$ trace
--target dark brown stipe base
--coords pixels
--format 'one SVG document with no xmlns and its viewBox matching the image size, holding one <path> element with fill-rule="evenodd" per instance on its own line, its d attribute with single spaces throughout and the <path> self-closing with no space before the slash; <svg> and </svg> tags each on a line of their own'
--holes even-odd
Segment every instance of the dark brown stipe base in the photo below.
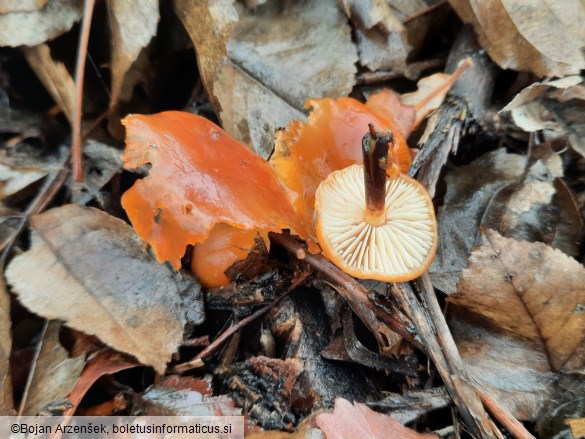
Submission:
<svg viewBox="0 0 585 439">
<path fill-rule="evenodd" d="M 385 198 L 386 168 L 388 160 L 389 145 L 393 140 L 393 136 L 391 132 L 379 133 L 372 124 L 369 124 L 369 132 L 362 138 L 362 147 L 364 167 L 365 194 L 366 200 L 366 215 L 368 223 L 372 225 L 377 225 L 384 222 L 385 206 Z"/>
</svg>

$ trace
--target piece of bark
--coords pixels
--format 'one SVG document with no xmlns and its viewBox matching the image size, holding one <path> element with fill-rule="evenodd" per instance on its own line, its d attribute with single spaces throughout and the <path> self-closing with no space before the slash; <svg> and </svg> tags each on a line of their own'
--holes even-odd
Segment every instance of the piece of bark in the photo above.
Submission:
<svg viewBox="0 0 585 439">
<path fill-rule="evenodd" d="M 450 53 L 447 63 L 446 72 L 453 72 L 462 60 L 471 58 L 474 64 L 463 73 L 451 90 L 447 98 L 431 117 L 428 122 L 427 127 L 419 143 L 422 145 L 421 150 L 413 162 L 409 171 L 409 176 L 422 175 L 419 179 L 427 189 L 432 198 L 435 193 L 435 189 L 441 170 L 446 162 L 450 152 L 456 152 L 462 135 L 470 129 L 471 125 L 477 122 L 481 125 L 483 116 L 491 97 L 495 75 L 495 67 L 478 45 L 471 29 L 466 27 L 459 34 Z"/>
<path fill-rule="evenodd" d="M 303 367 L 303 372 L 299 381 L 300 394 L 314 395 L 312 398 L 318 406 L 330 404 L 336 397 L 342 397 L 354 400 L 366 400 L 377 397 L 376 392 L 368 377 L 354 366 L 328 361 L 321 356 L 321 352 L 327 345 L 331 336 L 324 309 L 318 295 L 313 291 L 297 291 L 293 296 L 285 300 L 272 312 L 271 321 L 272 331 L 276 338 L 285 344 L 284 356 L 299 359 Z M 312 408 L 307 405 L 306 409 Z"/>
</svg>

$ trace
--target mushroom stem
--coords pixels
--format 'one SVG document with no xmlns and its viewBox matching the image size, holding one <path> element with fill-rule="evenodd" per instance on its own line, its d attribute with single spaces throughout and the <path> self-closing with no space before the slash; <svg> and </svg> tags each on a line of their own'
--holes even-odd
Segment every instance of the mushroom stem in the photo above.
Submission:
<svg viewBox="0 0 585 439">
<path fill-rule="evenodd" d="M 362 147 L 364 167 L 365 192 L 366 202 L 366 221 L 371 225 L 382 225 L 385 221 L 385 211 L 386 171 L 388 160 L 389 145 L 393 140 L 393 135 L 389 130 L 382 133 L 378 132 L 372 124 L 369 124 L 369 132 L 362 138 Z"/>
</svg>

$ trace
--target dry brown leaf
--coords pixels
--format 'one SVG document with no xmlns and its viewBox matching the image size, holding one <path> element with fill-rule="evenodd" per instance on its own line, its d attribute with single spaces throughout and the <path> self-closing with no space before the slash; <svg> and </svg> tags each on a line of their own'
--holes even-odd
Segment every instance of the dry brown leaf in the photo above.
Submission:
<svg viewBox="0 0 585 439">
<path fill-rule="evenodd" d="M 585 437 L 585 418 L 581 418 L 577 419 L 567 419 L 565 422 L 570 426 L 573 436 L 577 439 Z"/>
<path fill-rule="evenodd" d="M 482 246 L 472 253 L 469 268 L 463 271 L 457 295 L 450 296 L 449 301 L 465 307 L 485 317 L 497 326 L 519 337 L 541 342 L 553 371 L 573 371 L 585 365 L 585 313 L 582 309 L 585 303 L 585 268 L 572 258 L 541 243 L 531 243 L 505 238 L 494 231 L 486 231 L 482 236 Z"/>
<path fill-rule="evenodd" d="M 45 6 L 48 0 L 3 0 L 0 3 L 0 14 L 4 14 L 14 12 L 27 12 L 39 10 Z"/>
<path fill-rule="evenodd" d="M 458 286 L 458 293 L 447 298 L 450 302 L 465 308 L 465 312 L 457 312 L 451 322 L 454 336 L 463 359 L 469 372 L 512 411 L 516 417 L 525 420 L 534 420 L 541 405 L 553 397 L 558 372 L 566 373 L 580 370 L 585 363 L 585 313 L 582 306 L 585 301 L 585 268 L 573 259 L 541 243 L 530 243 L 503 237 L 494 231 L 488 230 L 481 234 L 481 246 L 472 253 L 468 269 L 464 270 Z"/>
<path fill-rule="evenodd" d="M 357 403 L 352 404 L 348 401 L 342 398 L 335 399 L 335 405 L 333 413 L 324 413 L 317 416 L 316 423 L 326 435 L 327 439 L 364 439 L 390 437 L 395 437 L 403 439 L 436 439 L 437 435 L 419 433 L 402 425 L 390 416 L 373 411 L 363 404 Z"/>
<path fill-rule="evenodd" d="M 64 417 L 72 416 L 75 412 L 82 399 L 92 386 L 100 377 L 138 366 L 138 364 L 132 361 L 121 354 L 109 349 L 99 353 L 88 362 L 81 375 L 75 387 L 68 396 L 68 400 L 72 403 L 72 407 L 63 413 Z"/>
<path fill-rule="evenodd" d="M 70 359 L 68 353 L 61 345 L 59 339 L 59 333 L 63 324 L 57 321 L 50 321 L 47 325 L 42 337 L 40 351 L 38 357 L 33 365 L 34 369 L 23 411 L 23 416 L 36 416 L 48 403 L 65 399 L 73 389 L 77 383 L 85 365 L 85 356 L 81 355 Z"/>
<path fill-rule="evenodd" d="M 383 0 L 342 0 L 341 3 L 345 13 L 352 20 L 356 37 L 360 63 L 373 71 L 384 70 L 406 71 L 406 59 L 411 49 L 407 39 L 406 31 L 401 21 L 387 2 Z"/>
<path fill-rule="evenodd" d="M 456 290 L 456 285 L 461 275 L 461 270 L 467 267 L 467 259 L 476 243 L 478 231 L 485 211 L 494 195 L 502 188 L 509 184 L 520 180 L 525 168 L 526 158 L 516 154 L 508 154 L 503 148 L 486 154 L 467 165 L 451 170 L 445 177 L 447 189 L 443 205 L 438 210 L 439 240 L 439 245 L 435 259 L 429 270 L 430 275 L 434 285 L 446 294 L 453 294 Z"/>
<path fill-rule="evenodd" d="M 13 259 L 6 271 L 7 278 L 22 303 L 34 312 L 47 318 L 64 320 L 68 326 L 98 337 L 113 348 L 133 355 L 141 362 L 163 372 L 168 362 L 182 340 L 186 310 L 180 295 L 190 289 L 193 297 L 198 297 L 198 291 L 192 281 L 182 278 L 164 265 L 159 265 L 147 255 L 140 241 L 129 225 L 98 210 L 71 205 L 66 205 L 31 218 L 31 249 Z M 199 320 L 202 320 L 202 311 L 199 307 Z"/>
<path fill-rule="evenodd" d="M 409 59 L 417 59 L 425 50 L 434 37 L 440 33 L 441 27 L 448 16 L 451 10 L 448 4 L 442 0 L 387 0 L 388 4 L 396 11 L 396 14 L 403 24 L 407 32 L 408 41 L 412 48 Z M 408 70 L 404 73 L 411 79 L 417 78 L 418 72 L 409 72 Z"/>
<path fill-rule="evenodd" d="M 0 248 L 4 248 L 13 235 L 19 224 L 21 220 L 20 221 L 21 212 L 11 208 L 6 207 L 4 203 L 0 202 Z M 1 289 L 6 287 L 0 287 L 0 292 Z"/>
<path fill-rule="evenodd" d="M 139 76 L 127 74 L 143 50 L 155 35 L 160 16 L 158 0 L 142 0 L 138 2 L 132 2 L 125 0 L 112 0 L 108 2 L 110 9 L 110 22 L 112 47 L 111 64 L 111 93 L 109 109 L 110 113 L 110 129 L 122 133 L 123 131 L 119 121 L 120 117 L 118 110 L 119 101 L 124 101 L 130 98 Z"/>
<path fill-rule="evenodd" d="M 51 53 L 49 46 L 45 44 L 40 45 L 23 49 L 25 56 L 29 64 L 46 89 L 70 122 L 73 122 L 73 111 L 76 91 L 74 81 L 64 64 L 53 59 Z"/>
<path fill-rule="evenodd" d="M 540 407 L 553 397 L 556 376 L 551 370 L 540 342 L 519 337 L 513 337 L 484 321 L 472 318 L 468 310 L 456 310 L 451 309 L 450 327 L 467 372 L 476 379 L 488 392 L 505 406 L 517 419 L 529 421 L 537 419 Z"/>
<path fill-rule="evenodd" d="M 120 150 L 92 139 L 88 139 L 83 146 L 84 182 L 80 183 L 73 181 L 70 182 L 71 191 L 71 202 L 74 203 L 84 205 L 94 198 L 102 205 L 105 204 L 100 190 L 119 172 L 121 172 L 123 164 Z"/>
<path fill-rule="evenodd" d="M 34 46 L 43 43 L 56 37 L 70 30 L 74 23 L 81 19 L 83 2 L 82 0 L 49 0 L 42 9 L 14 12 L 10 12 L 0 15 L 0 46 L 8 46 L 12 47 L 23 46 Z"/>
<path fill-rule="evenodd" d="M 26 197 L 26 191 L 32 186 L 51 173 L 59 171 L 63 165 L 63 161 L 68 151 L 64 148 L 59 149 L 56 153 L 49 155 L 44 152 L 42 148 L 33 147 L 26 144 L 21 144 L 16 148 L 4 148 L 0 149 L 0 200 L 19 198 L 23 192 Z"/>
<path fill-rule="evenodd" d="M 553 0 L 450 0 L 449 2 L 461 19 L 466 23 L 472 24 L 479 37 L 480 43 L 487 51 L 492 59 L 503 68 L 532 72 L 538 76 L 562 76 L 578 73 L 585 65 L 582 49 L 585 45 L 585 36 L 582 29 L 582 23 L 585 18 L 585 8 L 581 2 L 575 1 Z"/>
<path fill-rule="evenodd" d="M 0 393 L 0 416 L 6 416 L 10 414 L 13 409 L 13 394 L 12 383 L 10 371 L 10 356 L 12 345 L 11 329 L 10 306 L 10 298 L 6 290 L 3 274 L 0 278 Z"/>
<path fill-rule="evenodd" d="M 506 237 L 533 242 L 538 241 L 559 249 L 571 256 L 575 257 L 579 255 L 581 241 L 583 234 L 583 222 L 577 206 L 570 191 L 561 179 L 563 175 L 563 165 L 560 156 L 552 150 L 547 143 L 533 145 L 530 151 L 529 162 L 521 180 L 507 185 L 496 192 L 486 209 L 481 222 L 482 227 L 494 229 Z"/>
<path fill-rule="evenodd" d="M 232 399 L 224 395 L 213 397 L 202 394 L 199 390 L 202 390 L 199 385 L 189 378 L 180 378 L 182 379 L 171 378 L 146 390 L 141 399 L 137 408 L 140 412 L 150 416 L 237 416 L 241 415 L 241 409 L 236 407 Z M 208 393 L 207 389 L 204 393 Z"/>
<path fill-rule="evenodd" d="M 287 125 L 290 119 L 304 119 L 303 108 L 306 99 L 312 97 L 348 95 L 355 83 L 356 50 L 351 40 L 350 30 L 334 0 L 315 2 L 287 2 L 283 6 L 274 1 L 253 12 L 241 8 L 237 9 L 232 0 L 192 2 L 185 0 L 175 0 L 174 7 L 195 45 L 200 70 L 204 85 L 225 130 L 266 158 L 271 153 L 276 129 Z"/>
<path fill-rule="evenodd" d="M 579 76 L 570 76 L 561 79 L 532 84 L 520 92 L 501 112 L 509 112 L 515 124 L 525 131 L 530 132 L 541 130 L 551 130 L 556 136 L 567 135 L 570 144 L 576 151 L 585 157 L 585 120 L 583 116 L 585 108 L 585 88 L 582 84 L 583 78 Z"/>
</svg>

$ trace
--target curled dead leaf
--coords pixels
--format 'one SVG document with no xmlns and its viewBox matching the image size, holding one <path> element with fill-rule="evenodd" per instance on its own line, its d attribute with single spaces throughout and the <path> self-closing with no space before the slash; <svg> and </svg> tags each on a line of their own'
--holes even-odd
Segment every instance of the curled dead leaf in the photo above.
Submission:
<svg viewBox="0 0 585 439">
<path fill-rule="evenodd" d="M 110 103 L 109 107 L 110 115 L 110 131 L 124 133 L 119 123 L 118 105 L 120 100 L 128 100 L 138 79 L 137 75 L 127 75 L 140 54 L 156 33 L 160 16 L 158 0 L 144 0 L 135 3 L 122 0 L 113 0 L 109 2 L 110 14 L 110 23 L 112 38 L 112 50 L 111 69 L 112 79 Z"/>
<path fill-rule="evenodd" d="M 582 30 L 582 22 L 585 17 L 585 7 L 582 3 L 561 1 L 469 0 L 450 0 L 449 2 L 461 19 L 466 23 L 472 24 L 479 37 L 480 42 L 493 60 L 503 68 L 532 72 L 538 76 L 562 76 L 578 73 L 585 65 L 585 60 L 582 49 L 585 45 L 585 36 Z"/>
<path fill-rule="evenodd" d="M 407 39 L 407 34 L 402 22 L 388 2 L 376 0 L 359 1 L 353 0 L 342 0 L 341 3 L 346 14 L 354 24 L 354 30 L 356 37 L 360 63 L 373 71 L 384 69 L 402 71 L 406 71 L 406 59 L 411 49 Z"/>
<path fill-rule="evenodd" d="M 532 84 L 516 95 L 512 101 L 501 110 L 501 112 L 510 114 L 515 124 L 525 131 L 530 132 L 541 130 L 548 130 L 554 137 L 566 136 L 574 150 L 585 157 L 585 119 L 583 115 L 585 107 L 585 88 L 582 84 L 583 78 L 579 76 L 570 76 L 564 78 Z"/>
</svg>

